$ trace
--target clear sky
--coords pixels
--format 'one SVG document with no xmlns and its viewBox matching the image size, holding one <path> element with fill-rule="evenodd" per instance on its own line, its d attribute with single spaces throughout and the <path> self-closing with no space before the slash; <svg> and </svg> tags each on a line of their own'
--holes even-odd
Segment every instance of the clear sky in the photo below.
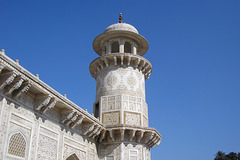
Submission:
<svg viewBox="0 0 240 160">
<path fill-rule="evenodd" d="M 33 1 L 17 0 L 6 1 L 0 0 L 0 48 L 6 49 L 6 54 L 13 59 L 19 59 L 21 65 L 34 74 L 39 74 L 40 79 L 62 94 L 67 94 L 68 98 L 78 105 L 91 112 L 95 97 L 95 81 L 89 73 L 89 63 L 99 56 L 92 50 L 92 42 L 96 36 L 102 33 L 107 26 L 117 22 L 119 13 L 123 14 L 123 21 L 136 27 L 141 35 L 147 39 L 150 45 L 148 52 L 145 56 L 153 65 L 153 71 L 146 83 L 147 102 L 149 106 L 149 115 L 150 127 L 156 128 L 163 137 L 161 144 L 152 149 L 152 160 L 212 160 L 217 151 L 221 150 L 225 152 L 240 152 L 240 45 L 240 0 L 234 0 L 129 0 L 113 1 L 107 0 L 71 1 L 37 0 Z"/>
</svg>

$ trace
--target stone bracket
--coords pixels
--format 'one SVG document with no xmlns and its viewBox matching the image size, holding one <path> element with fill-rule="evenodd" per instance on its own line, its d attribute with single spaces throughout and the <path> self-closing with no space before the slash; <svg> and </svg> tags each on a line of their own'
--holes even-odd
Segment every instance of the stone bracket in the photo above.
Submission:
<svg viewBox="0 0 240 160">
<path fill-rule="evenodd" d="M 96 125 L 95 126 L 93 130 L 89 135 L 89 137 L 95 137 L 96 135 L 96 134 L 100 128 L 100 126 Z"/>
<path fill-rule="evenodd" d="M 109 136 L 113 142 L 114 140 L 115 142 L 113 134 L 113 130 L 111 129 L 108 130 Z"/>
<path fill-rule="evenodd" d="M 13 98 L 17 98 L 23 93 L 27 92 L 30 88 L 32 85 L 33 84 L 29 81 L 24 81 L 26 82 L 23 82 L 21 86 L 17 89 L 13 91 L 12 96 Z"/>
<path fill-rule="evenodd" d="M 4 73 L 0 75 L 0 90 L 4 89 L 4 87 L 12 83 L 14 79 L 17 75 L 17 73 L 13 71 L 9 71 L 11 72 Z"/>
<path fill-rule="evenodd" d="M 129 133 L 129 141 L 132 141 L 135 136 L 136 132 L 136 130 L 132 129 L 134 130 L 130 130 Z"/>
<path fill-rule="evenodd" d="M 13 91 L 19 88 L 22 84 L 24 80 L 21 76 L 17 76 L 13 81 L 13 82 L 6 87 L 5 95 L 6 94 L 7 95 L 11 95 Z"/>
<path fill-rule="evenodd" d="M 124 129 L 120 129 L 120 140 L 123 141 L 124 141 L 124 136 L 125 130 Z"/>
<path fill-rule="evenodd" d="M 87 128 L 84 132 L 83 135 L 86 135 L 94 130 L 95 124 L 91 124 L 86 127 Z"/>
<path fill-rule="evenodd" d="M 0 74 L 2 71 L 5 67 L 6 66 L 2 63 L 0 63 Z"/>
<path fill-rule="evenodd" d="M 57 102 L 56 98 L 54 98 L 50 95 L 40 95 L 42 96 L 38 96 L 35 101 L 35 110 L 38 111 L 43 114 L 47 112 L 50 109 L 54 108 L 54 106 L 55 106 Z"/>
<path fill-rule="evenodd" d="M 103 130 L 100 136 L 99 141 L 100 142 L 102 142 L 106 135 L 106 130 Z"/>
<path fill-rule="evenodd" d="M 145 132 L 141 130 L 137 132 L 136 136 L 137 138 L 136 139 L 137 143 L 140 143 L 143 137 L 144 133 Z"/>
<path fill-rule="evenodd" d="M 86 116 L 81 115 L 83 116 L 78 115 L 78 117 L 76 121 L 71 123 L 70 126 L 70 128 L 74 128 L 82 123 L 82 122 L 85 117 Z M 71 119 L 71 121 L 75 120 L 73 119 L 75 118 Z"/>
</svg>

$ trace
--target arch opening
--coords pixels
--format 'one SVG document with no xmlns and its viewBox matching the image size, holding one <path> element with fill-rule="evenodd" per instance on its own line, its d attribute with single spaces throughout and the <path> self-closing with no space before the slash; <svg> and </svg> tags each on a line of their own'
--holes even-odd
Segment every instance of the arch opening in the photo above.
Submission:
<svg viewBox="0 0 240 160">
<path fill-rule="evenodd" d="M 125 42 L 124 47 L 124 53 L 131 53 L 132 52 L 131 49 L 131 44 L 129 42 Z"/>
<path fill-rule="evenodd" d="M 79 158 L 75 155 L 77 154 L 73 154 L 66 159 L 67 160 L 79 160 Z"/>
<path fill-rule="evenodd" d="M 119 51 L 119 43 L 116 41 L 115 40 L 112 44 L 111 49 L 111 53 L 118 53 Z"/>
</svg>

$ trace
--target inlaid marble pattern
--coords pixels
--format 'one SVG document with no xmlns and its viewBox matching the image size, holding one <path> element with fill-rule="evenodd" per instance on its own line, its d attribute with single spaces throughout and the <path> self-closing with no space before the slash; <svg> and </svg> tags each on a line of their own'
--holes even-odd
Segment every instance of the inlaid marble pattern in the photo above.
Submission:
<svg viewBox="0 0 240 160">
<path fill-rule="evenodd" d="M 38 143 L 37 160 L 49 159 L 50 160 L 56 160 L 57 158 L 57 143 L 58 141 L 44 135 L 40 134 L 39 137 Z"/>
<path fill-rule="evenodd" d="M 102 117 L 103 115 L 103 123 L 106 125 L 113 125 L 121 123 L 120 122 L 120 112 L 116 111 L 114 112 L 109 112 L 103 113 Z"/>
<path fill-rule="evenodd" d="M 135 70 L 131 67 L 125 68 L 119 68 L 111 67 L 101 72 L 97 78 L 97 85 L 96 92 L 97 99 L 101 98 L 98 96 L 112 95 L 112 93 L 122 93 L 129 94 L 134 96 L 138 96 L 144 99 L 145 97 L 145 80 L 144 75 L 137 70 Z"/>
<path fill-rule="evenodd" d="M 137 113 L 125 112 L 124 113 L 125 118 L 124 121 L 125 119 L 125 124 L 130 125 L 142 126 L 141 125 L 141 115 Z"/>
</svg>

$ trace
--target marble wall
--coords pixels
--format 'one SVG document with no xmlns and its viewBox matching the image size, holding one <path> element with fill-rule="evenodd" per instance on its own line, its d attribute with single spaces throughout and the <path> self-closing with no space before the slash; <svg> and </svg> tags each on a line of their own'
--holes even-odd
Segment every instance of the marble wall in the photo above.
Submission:
<svg viewBox="0 0 240 160">
<path fill-rule="evenodd" d="M 54 110 L 43 115 L 36 112 L 33 109 L 34 100 L 28 94 L 23 94 L 17 101 L 3 95 L 0 96 L 0 147 L 0 159 L 9 160 L 15 159 L 23 160 L 21 159 L 42 160 L 66 160 L 73 155 L 79 159 L 84 160 L 96 160 L 98 159 L 95 141 L 92 141 L 84 136 L 81 135 L 81 131 L 78 129 L 69 130 L 59 122 L 59 114 Z"/>
</svg>

